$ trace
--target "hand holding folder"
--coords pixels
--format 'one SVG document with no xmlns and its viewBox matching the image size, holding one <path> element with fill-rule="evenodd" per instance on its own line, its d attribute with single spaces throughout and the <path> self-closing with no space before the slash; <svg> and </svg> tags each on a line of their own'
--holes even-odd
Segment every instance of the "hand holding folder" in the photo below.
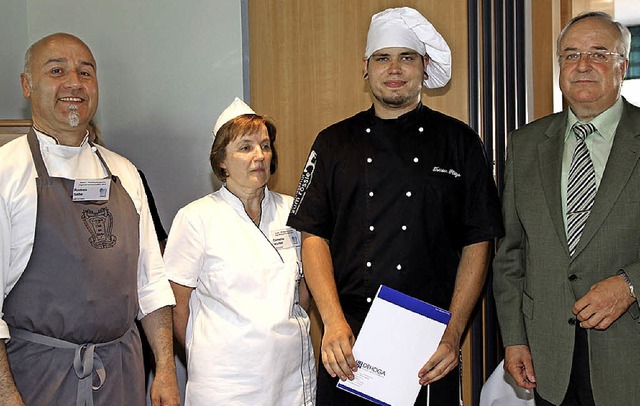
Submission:
<svg viewBox="0 0 640 406">
<path fill-rule="evenodd" d="M 379 289 L 370 309 L 353 349 L 358 368 L 353 381 L 340 381 L 337 386 L 342 389 L 381 405 L 413 405 L 421 387 L 418 381 L 418 372 L 423 366 L 425 361 L 435 353 L 451 315 L 446 311 L 382 285 Z"/>
</svg>

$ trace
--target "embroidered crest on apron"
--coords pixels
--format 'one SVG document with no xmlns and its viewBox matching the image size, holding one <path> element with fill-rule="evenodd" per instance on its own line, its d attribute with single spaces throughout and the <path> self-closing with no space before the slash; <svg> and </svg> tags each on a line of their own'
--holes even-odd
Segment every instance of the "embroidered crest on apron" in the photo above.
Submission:
<svg viewBox="0 0 640 406">
<path fill-rule="evenodd" d="M 89 241 L 92 246 L 97 249 L 102 249 L 111 248 L 115 246 L 117 240 L 116 236 L 112 235 L 113 221 L 113 217 L 107 208 L 102 208 L 95 212 L 90 209 L 83 210 L 82 215 L 82 219 L 85 226 L 91 235 Z"/>
</svg>

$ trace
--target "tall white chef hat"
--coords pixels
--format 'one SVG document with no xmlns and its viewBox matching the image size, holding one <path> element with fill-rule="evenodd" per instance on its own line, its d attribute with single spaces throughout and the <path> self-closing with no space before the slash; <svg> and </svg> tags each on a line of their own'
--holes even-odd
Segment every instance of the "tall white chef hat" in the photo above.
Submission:
<svg viewBox="0 0 640 406">
<path fill-rule="evenodd" d="M 224 124 L 233 119 L 241 115 L 248 114 L 256 114 L 247 104 L 237 97 L 235 97 L 231 104 L 221 113 L 212 131 L 214 141 L 218 131 Z"/>
<path fill-rule="evenodd" d="M 427 54 L 430 59 L 426 69 L 428 79 L 424 80 L 424 86 L 428 88 L 437 88 L 445 86 L 451 77 L 451 54 L 449 46 L 432 24 L 415 9 L 407 7 L 400 8 L 390 8 L 376 14 L 372 17 L 367 37 L 367 43 L 364 57 L 368 59 L 375 52 L 381 49 L 391 47 L 402 47 L 414 50 L 423 56 Z"/>
</svg>

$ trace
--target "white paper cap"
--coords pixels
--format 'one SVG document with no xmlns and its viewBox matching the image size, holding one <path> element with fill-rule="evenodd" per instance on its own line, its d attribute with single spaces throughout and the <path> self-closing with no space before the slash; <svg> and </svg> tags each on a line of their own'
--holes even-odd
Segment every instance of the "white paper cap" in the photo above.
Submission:
<svg viewBox="0 0 640 406">
<path fill-rule="evenodd" d="M 241 115 L 248 114 L 256 114 L 247 104 L 237 97 L 236 96 L 232 103 L 222 112 L 217 120 L 212 132 L 214 141 L 216 135 L 218 131 L 224 124 L 233 119 Z"/>
<path fill-rule="evenodd" d="M 376 14 L 372 17 L 368 33 L 365 54 L 366 59 L 370 58 L 373 53 L 384 48 L 397 47 L 408 48 L 414 50 L 423 56 L 428 55 L 430 59 L 426 69 L 428 77 L 424 82 L 424 86 L 428 88 L 437 88 L 445 86 L 451 78 L 451 54 L 449 46 L 431 23 L 416 10 L 408 7 L 390 8 Z"/>
</svg>

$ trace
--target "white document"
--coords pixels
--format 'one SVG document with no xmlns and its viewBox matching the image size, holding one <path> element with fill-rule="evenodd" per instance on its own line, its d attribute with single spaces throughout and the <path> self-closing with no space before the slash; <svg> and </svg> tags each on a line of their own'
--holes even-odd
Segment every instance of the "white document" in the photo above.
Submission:
<svg viewBox="0 0 640 406">
<path fill-rule="evenodd" d="M 449 312 L 436 307 L 385 286 L 381 285 L 369 311 L 353 348 L 353 352 L 358 365 L 358 370 L 353 381 L 339 381 L 337 387 L 378 404 L 396 406 L 413 405 L 420 389 L 418 372 L 426 362 L 435 352 L 450 318 Z"/>
</svg>

